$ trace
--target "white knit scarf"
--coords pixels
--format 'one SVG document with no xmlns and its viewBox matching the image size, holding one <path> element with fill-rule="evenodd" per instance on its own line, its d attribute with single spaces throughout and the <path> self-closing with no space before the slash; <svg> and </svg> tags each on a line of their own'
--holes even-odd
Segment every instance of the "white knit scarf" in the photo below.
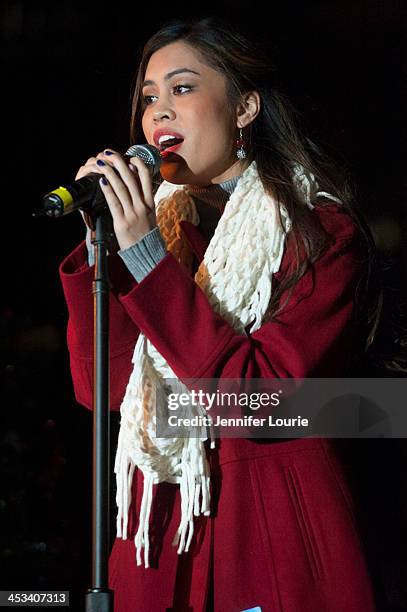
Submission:
<svg viewBox="0 0 407 612">
<path fill-rule="evenodd" d="M 115 466 L 117 481 L 117 536 L 127 539 L 127 519 L 131 498 L 132 479 L 136 465 L 144 474 L 144 490 L 140 509 L 138 530 L 135 539 L 137 565 L 141 565 L 141 551 L 144 547 L 145 568 L 149 566 L 149 523 L 153 494 L 153 485 L 162 482 L 179 483 L 181 498 L 181 520 L 173 541 L 178 553 L 188 551 L 194 529 L 193 516 L 210 515 L 210 472 L 204 445 L 206 435 L 200 438 L 192 435 L 186 437 L 160 438 L 155 437 L 156 418 L 164 418 L 168 413 L 168 393 L 187 393 L 187 388 L 177 378 L 170 366 L 145 336 L 140 334 L 133 355 L 134 366 L 121 407 L 121 422 Z M 251 323 L 250 333 L 260 328 L 270 300 L 273 274 L 278 272 L 283 255 L 285 238 L 291 226 L 286 209 L 265 192 L 254 161 L 243 173 L 227 203 L 194 280 L 205 293 L 213 309 L 218 313 L 240 334 L 245 334 L 245 327 Z M 164 181 L 160 186 L 155 197 L 158 224 L 168 249 L 187 270 L 191 270 L 192 254 L 178 222 L 185 220 L 198 225 L 199 219 L 194 202 L 186 186 L 175 185 Z M 316 193 L 318 186 L 312 174 L 308 179 L 300 165 L 293 169 L 293 180 L 305 203 L 312 208 L 311 197 L 317 195 L 328 195 L 322 192 Z M 190 405 L 190 415 L 206 413 L 203 407 L 198 408 Z"/>
</svg>

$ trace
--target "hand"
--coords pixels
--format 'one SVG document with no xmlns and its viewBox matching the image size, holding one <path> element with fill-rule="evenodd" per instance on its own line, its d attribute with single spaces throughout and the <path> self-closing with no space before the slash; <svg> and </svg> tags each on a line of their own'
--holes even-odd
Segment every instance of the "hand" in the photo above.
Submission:
<svg viewBox="0 0 407 612">
<path fill-rule="evenodd" d="M 150 173 L 146 165 L 137 157 L 126 159 L 112 149 L 108 149 L 88 159 L 84 166 L 80 168 L 75 178 L 77 180 L 85 175 L 93 172 L 101 174 L 107 182 L 106 186 L 100 181 L 101 188 L 104 194 L 112 216 L 114 229 L 120 249 L 125 249 L 139 241 L 142 237 L 157 225 L 156 221 L 154 200 Z"/>
</svg>

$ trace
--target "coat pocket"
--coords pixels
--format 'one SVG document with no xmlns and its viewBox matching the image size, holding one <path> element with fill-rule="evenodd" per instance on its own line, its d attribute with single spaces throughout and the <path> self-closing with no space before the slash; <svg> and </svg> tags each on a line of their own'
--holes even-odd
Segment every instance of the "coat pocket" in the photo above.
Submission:
<svg viewBox="0 0 407 612">
<path fill-rule="evenodd" d="M 316 537 L 305 501 L 301 483 L 298 473 L 294 465 L 285 465 L 283 469 L 285 479 L 301 537 L 303 542 L 304 548 L 311 572 L 315 580 L 323 578 L 323 567 Z"/>
</svg>

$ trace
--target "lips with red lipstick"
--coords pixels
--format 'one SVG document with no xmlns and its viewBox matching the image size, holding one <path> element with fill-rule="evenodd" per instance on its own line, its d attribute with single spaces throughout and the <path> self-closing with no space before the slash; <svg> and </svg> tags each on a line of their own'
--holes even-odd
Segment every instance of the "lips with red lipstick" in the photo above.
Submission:
<svg viewBox="0 0 407 612">
<path fill-rule="evenodd" d="M 172 130 L 161 129 L 155 131 L 153 136 L 155 145 L 156 145 L 160 152 L 162 157 L 164 157 L 171 153 L 172 153 L 179 149 L 185 138 L 180 134 Z"/>
</svg>

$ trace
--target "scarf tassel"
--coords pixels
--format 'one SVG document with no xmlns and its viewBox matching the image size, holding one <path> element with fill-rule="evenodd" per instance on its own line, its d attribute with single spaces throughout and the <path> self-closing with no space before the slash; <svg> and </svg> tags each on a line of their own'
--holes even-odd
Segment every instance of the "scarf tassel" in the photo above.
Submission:
<svg viewBox="0 0 407 612">
<path fill-rule="evenodd" d="M 192 448 L 185 447 L 183 451 L 184 458 L 181 464 L 180 490 L 181 502 L 181 518 L 180 523 L 172 543 L 173 546 L 177 546 L 177 553 L 188 552 L 194 532 L 194 522 L 193 517 L 202 514 L 209 517 L 210 511 L 210 477 L 206 460 L 202 462 L 202 453 L 206 453 L 204 448 L 199 449 L 199 446 L 203 445 L 202 441 L 190 439 Z M 136 560 L 138 566 L 142 564 L 141 552 L 144 548 L 144 562 L 145 568 L 149 568 L 149 526 L 152 504 L 154 477 L 154 473 L 144 473 L 144 485 L 140 509 L 139 524 L 134 541 L 136 548 Z M 127 531 L 127 521 L 123 521 L 123 539 L 125 539 L 125 525 Z M 127 497 L 125 493 L 123 507 L 127 502 Z M 130 471 L 128 483 L 131 491 Z M 131 478 L 134 471 L 134 465 L 132 465 Z M 189 455 L 193 456 L 193 460 L 188 460 Z M 198 467 L 201 474 L 196 473 Z M 201 498 L 201 508 L 199 503 Z"/>
</svg>

